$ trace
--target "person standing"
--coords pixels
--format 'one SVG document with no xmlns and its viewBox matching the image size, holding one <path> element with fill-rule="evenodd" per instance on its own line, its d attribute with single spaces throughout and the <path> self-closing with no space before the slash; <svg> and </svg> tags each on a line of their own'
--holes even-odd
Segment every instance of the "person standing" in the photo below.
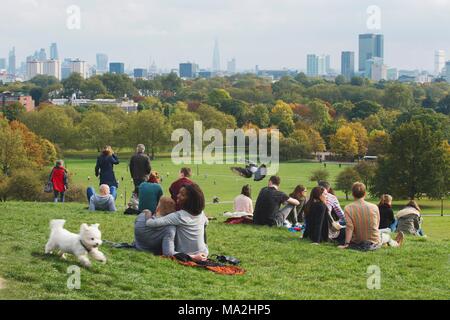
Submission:
<svg viewBox="0 0 450 320">
<path fill-rule="evenodd" d="M 176 203 L 176 210 L 180 210 L 182 206 L 178 203 L 177 198 L 179 192 L 181 188 L 185 185 L 191 185 L 195 183 L 190 179 L 192 172 L 190 168 L 184 167 L 180 169 L 179 175 L 179 179 L 172 183 L 169 189 L 172 198 Z"/>
<path fill-rule="evenodd" d="M 145 146 L 142 144 L 138 144 L 136 148 L 136 153 L 131 157 L 129 165 L 130 173 L 134 183 L 135 188 L 134 193 L 138 195 L 139 189 L 139 185 L 145 181 L 145 177 L 151 173 L 151 165 L 149 156 L 145 154 Z"/>
<path fill-rule="evenodd" d="M 106 146 L 103 150 L 99 157 L 97 158 L 97 162 L 95 168 L 95 176 L 100 178 L 99 186 L 105 184 L 109 186 L 111 194 L 115 197 L 117 196 L 118 183 L 115 176 L 114 169 L 114 165 L 119 164 L 119 160 L 112 150 L 111 146 Z"/>
<path fill-rule="evenodd" d="M 67 171 L 64 167 L 64 163 L 63 160 L 57 160 L 55 165 L 50 175 L 50 181 L 52 182 L 54 195 L 54 203 L 58 202 L 58 195 L 60 199 L 59 202 L 64 202 L 65 200 L 65 193 L 68 188 L 68 176 Z"/>
</svg>

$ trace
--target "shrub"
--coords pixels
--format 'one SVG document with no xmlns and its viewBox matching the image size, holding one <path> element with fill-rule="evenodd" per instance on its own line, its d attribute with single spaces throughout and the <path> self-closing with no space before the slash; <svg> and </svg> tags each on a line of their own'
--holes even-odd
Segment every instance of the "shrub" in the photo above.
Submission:
<svg viewBox="0 0 450 320">
<path fill-rule="evenodd" d="M 38 200 L 40 191 L 43 187 L 38 172 L 28 169 L 23 170 L 17 171 L 17 170 L 13 172 L 7 184 L 6 191 L 6 198 L 15 200 L 32 201 Z"/>
</svg>

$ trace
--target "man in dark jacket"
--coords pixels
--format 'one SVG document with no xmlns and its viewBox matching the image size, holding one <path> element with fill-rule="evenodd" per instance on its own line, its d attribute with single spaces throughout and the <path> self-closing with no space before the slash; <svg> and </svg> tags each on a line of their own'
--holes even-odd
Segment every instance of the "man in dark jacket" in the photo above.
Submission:
<svg viewBox="0 0 450 320">
<path fill-rule="evenodd" d="M 145 181 L 145 177 L 149 175 L 151 171 L 151 167 L 150 160 L 149 156 L 145 154 L 145 147 L 143 144 L 139 144 L 136 149 L 136 154 L 131 157 L 129 167 L 131 176 L 132 176 L 135 188 L 134 192 L 138 195 L 138 188 L 141 183 Z"/>
</svg>

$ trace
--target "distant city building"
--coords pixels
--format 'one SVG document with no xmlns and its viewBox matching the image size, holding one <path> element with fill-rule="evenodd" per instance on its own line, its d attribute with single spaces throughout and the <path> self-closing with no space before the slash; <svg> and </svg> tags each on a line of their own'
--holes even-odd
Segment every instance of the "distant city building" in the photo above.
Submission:
<svg viewBox="0 0 450 320">
<path fill-rule="evenodd" d="M 370 79 L 377 82 L 383 80 L 387 80 L 387 66 L 383 63 L 383 59 L 379 58 L 370 59 L 374 61 L 371 65 L 371 75 Z"/>
<path fill-rule="evenodd" d="M 15 75 L 16 73 L 16 62 L 15 47 L 13 47 L 11 51 L 10 49 L 8 63 L 8 73 L 11 75 Z"/>
<path fill-rule="evenodd" d="M 217 38 L 215 41 L 213 55 L 213 59 L 212 68 L 213 72 L 219 72 L 221 68 L 220 65 L 220 59 L 219 44 Z"/>
<path fill-rule="evenodd" d="M 445 77 L 447 82 L 449 82 L 450 84 L 450 61 L 447 61 L 445 65 L 446 73 Z"/>
<path fill-rule="evenodd" d="M 50 47 L 50 60 L 59 60 L 59 56 L 58 52 L 57 45 L 56 43 L 52 43 Z"/>
<path fill-rule="evenodd" d="M 188 63 L 180 63 L 179 66 L 179 76 L 182 78 L 195 78 L 197 75 L 198 66 L 194 63 L 186 62 Z"/>
<path fill-rule="evenodd" d="M 48 60 L 44 62 L 43 63 L 43 74 L 45 75 L 52 76 L 58 79 L 59 80 L 61 80 L 61 64 L 59 60 L 55 60 L 51 59 L 53 60 Z"/>
<path fill-rule="evenodd" d="M 120 74 L 124 74 L 125 72 L 125 68 L 124 63 L 118 62 L 113 62 L 109 63 L 109 72 L 111 73 Z"/>
<path fill-rule="evenodd" d="M 158 72 L 157 67 L 154 61 L 153 60 L 152 64 L 149 69 L 149 75 L 156 75 Z"/>
<path fill-rule="evenodd" d="M 87 70 L 87 65 L 86 61 L 83 61 L 79 59 L 75 59 L 77 60 L 71 60 L 70 63 L 70 73 L 78 73 L 85 79 L 87 78 L 88 68 Z"/>
<path fill-rule="evenodd" d="M 232 60 L 228 61 L 227 66 L 227 73 L 232 75 L 236 73 L 236 60 L 234 57 Z"/>
<path fill-rule="evenodd" d="M 387 70 L 387 80 L 391 81 L 395 81 L 399 78 L 399 74 L 398 69 L 394 68 L 390 68 L 388 69 Z"/>
<path fill-rule="evenodd" d="M 26 74 L 26 80 L 29 80 L 35 77 L 35 76 L 43 74 L 43 63 L 40 61 L 37 60 L 27 61 Z"/>
<path fill-rule="evenodd" d="M 4 58 L 0 58 L 0 70 L 6 70 L 7 64 L 6 59 Z"/>
<path fill-rule="evenodd" d="M 133 71 L 134 78 L 137 79 L 142 78 L 146 78 L 148 77 L 148 73 L 147 69 L 141 68 L 135 68 Z"/>
<path fill-rule="evenodd" d="M 282 78 L 283 77 L 288 76 L 295 77 L 295 76 L 297 73 L 297 71 L 285 69 L 281 70 L 259 70 L 258 75 L 260 77 L 261 77 L 273 80 L 278 80 Z"/>
<path fill-rule="evenodd" d="M 107 55 L 102 53 L 98 53 L 97 55 L 96 53 L 96 66 L 97 66 L 96 70 L 98 74 L 100 74 L 108 72 L 108 57 Z"/>
<path fill-rule="evenodd" d="M 355 56 L 354 52 L 348 51 L 343 51 L 341 55 L 341 73 L 345 78 L 348 82 L 354 75 L 355 71 L 355 60 L 354 56 Z"/>
<path fill-rule="evenodd" d="M 325 70 L 325 74 L 330 74 L 332 73 L 331 64 L 331 59 L 330 55 L 326 55 L 324 56 Z"/>
<path fill-rule="evenodd" d="M 366 61 L 376 57 L 379 58 L 384 59 L 384 36 L 380 34 L 359 34 L 359 71 L 362 72 L 366 71 Z"/>
<path fill-rule="evenodd" d="M 313 54 L 308 54 L 307 57 L 307 76 L 312 77 L 318 77 L 319 73 L 319 58 L 317 55 Z"/>
<path fill-rule="evenodd" d="M 46 60 L 47 60 L 47 55 L 45 49 L 46 48 L 41 48 L 38 54 L 38 60 L 42 62 Z"/>
<path fill-rule="evenodd" d="M 61 78 L 62 80 L 66 79 L 70 76 L 71 72 L 71 63 L 72 59 L 70 58 L 66 58 L 61 64 Z"/>
<path fill-rule="evenodd" d="M 434 66 L 435 66 L 434 70 L 434 74 L 437 76 L 439 76 L 442 72 L 446 64 L 445 50 L 437 50 L 435 53 Z"/>
<path fill-rule="evenodd" d="M 212 72 L 207 70 L 200 70 L 198 73 L 198 77 L 203 78 L 211 78 L 212 76 Z"/>
<path fill-rule="evenodd" d="M 26 96 L 19 94 L 8 92 L 2 92 L 4 93 L 0 93 L 0 105 L 3 106 L 9 105 L 18 102 L 24 106 L 27 112 L 33 111 L 35 107 L 35 103 L 31 96 Z"/>
</svg>

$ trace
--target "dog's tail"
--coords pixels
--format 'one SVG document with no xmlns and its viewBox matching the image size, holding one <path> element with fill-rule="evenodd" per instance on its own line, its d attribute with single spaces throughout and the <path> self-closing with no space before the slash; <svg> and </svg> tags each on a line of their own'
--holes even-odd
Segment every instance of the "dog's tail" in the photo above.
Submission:
<svg viewBox="0 0 450 320">
<path fill-rule="evenodd" d="M 50 221 L 50 229 L 53 230 L 57 228 L 63 228 L 64 224 L 65 224 L 65 220 L 61 219 L 54 219 Z"/>
</svg>

